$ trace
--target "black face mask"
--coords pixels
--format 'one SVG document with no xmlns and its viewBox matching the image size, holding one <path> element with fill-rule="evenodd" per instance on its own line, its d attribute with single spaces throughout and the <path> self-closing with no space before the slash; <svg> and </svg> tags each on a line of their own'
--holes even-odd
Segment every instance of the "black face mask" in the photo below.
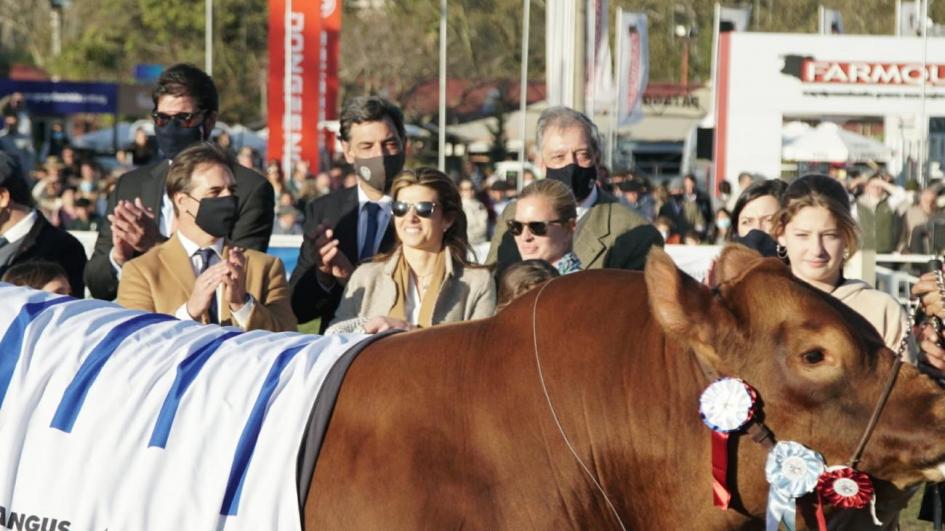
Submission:
<svg viewBox="0 0 945 531">
<path fill-rule="evenodd" d="M 394 177 L 402 171 L 405 161 L 405 156 L 402 151 L 393 155 L 385 155 L 367 158 L 360 158 L 356 157 L 353 164 L 355 171 L 359 178 L 375 189 L 387 193 L 390 189 Z"/>
<path fill-rule="evenodd" d="M 199 200 L 199 205 L 196 216 L 194 216 L 196 225 L 205 232 L 216 238 L 228 237 L 235 224 L 238 216 L 238 198 L 232 195 L 221 197 L 209 197 Z"/>
<path fill-rule="evenodd" d="M 196 143 L 204 140 L 204 128 L 203 124 L 190 128 L 185 128 L 178 124 L 176 120 L 171 120 L 163 127 L 154 126 L 160 152 L 165 159 L 172 159 L 183 150 Z"/>
<path fill-rule="evenodd" d="M 574 194 L 577 201 L 580 202 L 589 195 L 597 177 L 596 166 L 587 167 L 587 168 L 572 163 L 560 168 L 547 168 L 545 177 L 562 182 L 570 188 Z"/>
</svg>

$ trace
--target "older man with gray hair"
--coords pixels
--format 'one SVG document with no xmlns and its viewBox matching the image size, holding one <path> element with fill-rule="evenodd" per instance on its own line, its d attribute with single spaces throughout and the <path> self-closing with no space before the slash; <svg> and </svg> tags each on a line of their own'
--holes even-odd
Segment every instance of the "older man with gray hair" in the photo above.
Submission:
<svg viewBox="0 0 945 531">
<path fill-rule="evenodd" d="M 623 205 L 596 184 L 601 160 L 601 145 L 599 132 L 595 124 L 582 113 L 560 105 L 545 110 L 538 121 L 536 144 L 539 150 L 539 167 L 547 178 L 561 181 L 573 191 L 577 204 L 578 219 L 573 248 L 584 269 L 611 268 L 642 270 L 649 250 L 654 244 L 660 246 L 663 242 L 659 232 L 642 216 Z M 522 260 L 511 234 L 507 232 L 507 222 L 515 217 L 516 204 L 512 202 L 503 212 L 497 224 L 487 263 L 496 265 L 496 271 L 501 273 L 509 264 Z"/>
</svg>

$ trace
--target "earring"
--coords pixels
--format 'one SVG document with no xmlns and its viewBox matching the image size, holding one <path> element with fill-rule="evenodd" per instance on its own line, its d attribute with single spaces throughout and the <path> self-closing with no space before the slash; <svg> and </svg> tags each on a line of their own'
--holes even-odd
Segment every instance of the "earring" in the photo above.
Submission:
<svg viewBox="0 0 945 531">
<path fill-rule="evenodd" d="M 778 257 L 783 260 L 786 260 L 788 257 L 787 251 L 785 247 L 780 244 L 776 244 L 776 252 Z"/>
</svg>

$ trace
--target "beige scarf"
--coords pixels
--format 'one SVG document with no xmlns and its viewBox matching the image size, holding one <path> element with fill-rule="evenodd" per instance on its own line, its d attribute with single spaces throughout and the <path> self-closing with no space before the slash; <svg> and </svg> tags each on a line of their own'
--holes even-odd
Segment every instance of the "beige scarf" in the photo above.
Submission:
<svg viewBox="0 0 945 531">
<path fill-rule="evenodd" d="M 448 250 L 444 247 L 437 256 L 430 283 L 425 291 L 421 295 L 421 299 L 418 326 L 422 328 L 432 326 L 433 312 L 446 275 L 446 263 Z M 396 285 L 397 295 L 395 302 L 389 313 L 390 318 L 407 321 L 406 309 L 407 293 L 409 286 L 409 276 L 411 272 L 402 251 L 393 273 L 393 279 Z"/>
</svg>

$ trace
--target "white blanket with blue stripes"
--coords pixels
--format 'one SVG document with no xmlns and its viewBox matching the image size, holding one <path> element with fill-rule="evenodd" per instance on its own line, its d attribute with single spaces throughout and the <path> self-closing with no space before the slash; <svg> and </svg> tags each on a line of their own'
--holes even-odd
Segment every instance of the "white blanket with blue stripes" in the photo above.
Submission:
<svg viewBox="0 0 945 531">
<path fill-rule="evenodd" d="M 179 321 L 167 316 L 126 310 L 107 302 L 60 297 L 0 283 L 0 528 L 68 531 L 255 530 L 295 530 L 301 527 L 296 475 L 299 446 L 318 390 L 331 365 L 363 336 L 316 337 L 294 333 L 241 332 L 237 329 Z"/>
</svg>

